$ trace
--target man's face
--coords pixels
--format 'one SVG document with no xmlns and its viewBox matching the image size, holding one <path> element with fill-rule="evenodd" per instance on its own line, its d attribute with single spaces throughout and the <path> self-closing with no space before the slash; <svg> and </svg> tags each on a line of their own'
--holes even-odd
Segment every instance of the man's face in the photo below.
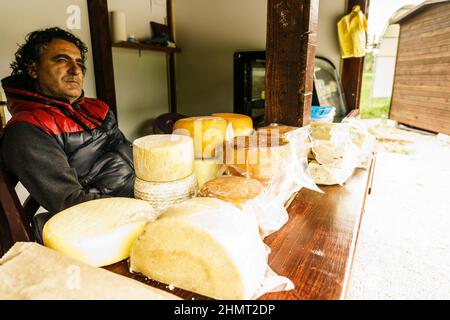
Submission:
<svg viewBox="0 0 450 320">
<path fill-rule="evenodd" d="M 29 68 L 29 75 L 36 80 L 37 90 L 43 94 L 58 98 L 67 98 L 71 103 L 77 99 L 81 94 L 83 86 L 83 82 L 84 76 L 83 71 L 84 65 L 80 51 L 74 43 L 59 39 L 53 39 L 46 47 L 38 63 L 33 63 Z"/>
</svg>

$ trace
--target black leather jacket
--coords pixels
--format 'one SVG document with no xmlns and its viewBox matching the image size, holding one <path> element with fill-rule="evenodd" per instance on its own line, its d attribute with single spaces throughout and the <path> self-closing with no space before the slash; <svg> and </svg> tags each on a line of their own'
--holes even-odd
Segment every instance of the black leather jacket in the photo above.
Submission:
<svg viewBox="0 0 450 320">
<path fill-rule="evenodd" d="M 3 80 L 2 84 L 7 97 L 7 106 L 13 117 L 8 123 L 1 142 L 1 156 L 7 171 L 15 175 L 35 199 L 39 203 L 51 213 L 55 213 L 75 204 L 89 200 L 109 196 L 118 196 L 133 197 L 134 169 L 132 159 L 132 146 L 119 129 L 114 115 L 107 105 L 99 100 L 81 97 L 71 104 L 67 101 L 45 96 L 35 92 L 26 86 L 20 76 L 13 76 Z"/>
</svg>

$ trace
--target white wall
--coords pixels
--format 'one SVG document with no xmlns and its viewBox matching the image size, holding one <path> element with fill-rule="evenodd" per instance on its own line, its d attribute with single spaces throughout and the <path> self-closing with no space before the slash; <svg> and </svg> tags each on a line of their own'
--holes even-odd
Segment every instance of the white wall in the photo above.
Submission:
<svg viewBox="0 0 450 320">
<path fill-rule="evenodd" d="M 10 75 L 11 71 L 9 66 L 14 58 L 14 54 L 18 48 L 18 44 L 23 44 L 26 35 L 30 32 L 43 28 L 56 26 L 67 29 L 66 22 L 70 15 L 66 13 L 68 6 L 73 5 L 79 6 L 81 10 L 81 28 L 78 30 L 70 30 L 77 36 L 91 49 L 90 33 L 86 0 L 17 0 L 13 1 L 5 0 L 0 0 L 0 78 L 2 79 Z M 96 97 L 95 82 L 93 67 L 92 52 L 89 50 L 87 60 L 87 72 L 84 85 L 85 95 L 91 97 Z"/>
<path fill-rule="evenodd" d="M 266 28 L 267 0 L 174 0 L 174 15 L 176 30 L 176 43 L 182 49 L 182 53 L 176 56 L 176 69 L 178 108 L 178 112 L 188 115 L 203 115 L 215 112 L 233 112 L 233 53 L 238 50 L 265 50 L 266 38 Z"/>
<path fill-rule="evenodd" d="M 148 51 L 141 51 L 140 55 L 138 50 L 119 48 L 113 48 L 112 52 L 119 127 L 130 140 L 147 134 L 152 133 L 152 120 L 160 114 L 168 112 L 168 90 L 166 58 L 164 52 Z M 150 0 L 108 0 L 108 11 L 124 11 L 126 18 L 127 35 L 133 34 L 139 39 L 150 37 L 150 21 L 164 22 L 163 18 L 157 16 L 151 11 Z"/>
<path fill-rule="evenodd" d="M 221 111 L 233 111 L 233 53 L 238 50 L 264 50 L 266 43 L 267 0 L 173 0 L 176 37 L 176 43 L 183 51 L 176 55 L 176 67 L 178 111 L 187 115 L 204 114 Z M 151 120 L 160 114 L 168 111 L 168 98 L 167 69 L 165 53 L 142 51 L 140 57 L 138 51 L 113 47 L 113 60 L 119 123 L 120 127 L 127 137 L 132 140 L 151 131 Z M 78 36 L 91 48 L 90 36 L 86 0 L 0 0 L 0 78 L 10 74 L 9 65 L 17 48 L 16 43 L 22 43 L 26 34 L 36 29 L 55 25 L 65 27 L 68 16 L 66 10 L 69 5 L 79 5 L 81 9 L 81 29 L 72 31 Z M 331 59 L 339 69 L 340 62 L 335 23 L 344 14 L 345 0 L 320 0 L 318 42 L 317 54 Z M 150 0 L 108 0 L 109 11 L 120 10 L 125 12 L 127 19 L 127 33 L 140 38 L 149 36 L 149 20 L 163 22 L 151 11 Z M 86 95 L 95 97 L 95 84 L 91 51 L 88 55 L 85 89 Z"/>
<path fill-rule="evenodd" d="M 343 0 L 320 0 L 318 26 L 318 33 L 316 55 L 325 57 L 332 61 L 339 72 L 341 71 L 341 61 L 337 30 L 337 23 L 340 19 L 345 14 L 346 4 L 347 1 Z"/>
<path fill-rule="evenodd" d="M 380 44 L 378 54 L 375 55 L 375 70 L 372 94 L 372 98 L 378 98 L 382 97 L 387 98 L 392 96 L 397 52 L 400 30 L 400 24 L 392 24 L 387 27 L 384 34 L 380 39 Z"/>
<path fill-rule="evenodd" d="M 267 0 L 173 0 L 176 37 L 177 44 L 182 49 L 182 53 L 177 55 L 176 65 L 178 112 L 188 115 L 203 115 L 215 112 L 233 112 L 233 53 L 238 50 L 265 50 L 266 44 Z M 340 54 L 338 44 L 336 23 L 345 12 L 346 0 L 320 0 L 319 15 L 318 45 L 316 54 L 326 57 L 332 61 L 339 70 L 340 66 Z"/>
</svg>

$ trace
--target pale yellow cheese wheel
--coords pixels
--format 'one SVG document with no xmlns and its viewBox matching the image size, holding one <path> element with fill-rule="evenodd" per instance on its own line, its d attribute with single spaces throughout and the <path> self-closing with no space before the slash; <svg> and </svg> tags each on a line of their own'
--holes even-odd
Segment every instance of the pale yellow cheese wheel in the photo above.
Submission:
<svg viewBox="0 0 450 320">
<path fill-rule="evenodd" d="M 131 246 L 149 221 L 153 221 L 157 215 L 152 206 L 145 201 L 131 198 L 121 198 L 117 197 L 93 200 L 76 205 L 62 211 L 53 216 L 43 227 L 43 241 L 45 246 L 60 252 L 75 259 L 96 267 L 113 264 L 129 257 Z"/>
<path fill-rule="evenodd" d="M 189 199 L 197 193 L 198 189 L 196 176 L 193 174 L 183 179 L 169 182 L 149 182 L 141 180 L 137 177 L 135 178 L 134 191 L 135 198 L 144 200 L 148 202 L 158 211 L 163 210 L 175 204 Z"/>
<path fill-rule="evenodd" d="M 217 158 L 212 158 L 208 159 L 194 159 L 194 172 L 197 179 L 199 189 L 201 189 L 206 182 L 211 180 L 215 178 L 219 170 L 222 165 Z"/>
<path fill-rule="evenodd" d="M 247 136 L 253 133 L 254 129 L 253 128 L 253 123 L 252 118 L 246 115 L 231 113 L 214 113 L 210 115 L 220 117 L 226 120 L 227 124 L 231 124 L 233 131 L 232 137 L 239 136 Z"/>
<path fill-rule="evenodd" d="M 151 135 L 136 139 L 133 143 L 133 157 L 136 175 L 139 179 L 150 182 L 167 182 L 179 180 L 187 177 L 193 173 L 194 158 L 193 143 L 192 138 L 180 135 L 163 134 L 159 135 Z"/>
<path fill-rule="evenodd" d="M 194 150 L 195 158 L 199 159 L 212 158 L 216 156 L 216 148 L 220 148 L 226 138 L 227 128 L 227 123 L 225 119 L 219 117 L 205 116 L 200 116 L 198 117 L 190 117 L 181 119 L 175 122 L 173 129 L 173 133 L 192 137 L 194 141 Z"/>
<path fill-rule="evenodd" d="M 164 211 L 155 222 L 147 224 L 146 228 L 133 245 L 130 256 L 130 271 L 141 273 L 151 279 L 206 296 L 218 299 L 251 299 L 255 293 L 262 285 L 267 268 L 267 250 L 259 235 L 257 221 L 253 214 L 246 214 L 231 204 L 217 198 L 194 198 L 173 206 Z"/>
</svg>

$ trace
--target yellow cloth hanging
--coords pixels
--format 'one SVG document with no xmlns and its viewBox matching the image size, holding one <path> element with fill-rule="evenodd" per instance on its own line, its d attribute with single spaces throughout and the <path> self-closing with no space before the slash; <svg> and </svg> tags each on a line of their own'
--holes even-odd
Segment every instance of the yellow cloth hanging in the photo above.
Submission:
<svg viewBox="0 0 450 320">
<path fill-rule="evenodd" d="M 341 53 L 342 58 L 359 57 L 365 56 L 366 36 L 367 28 L 368 30 L 367 20 L 364 14 L 360 9 L 360 5 L 357 5 L 352 8 L 352 12 L 346 15 L 337 23 L 338 31 L 338 35 Z"/>
</svg>

